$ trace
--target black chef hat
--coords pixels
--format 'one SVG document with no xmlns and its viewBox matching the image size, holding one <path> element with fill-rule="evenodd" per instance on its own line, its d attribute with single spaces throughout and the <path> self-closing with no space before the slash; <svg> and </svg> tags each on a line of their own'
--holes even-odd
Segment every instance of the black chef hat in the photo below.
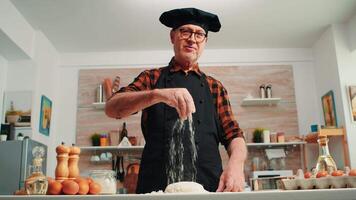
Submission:
<svg viewBox="0 0 356 200">
<path fill-rule="evenodd" d="M 192 24 L 197 25 L 203 28 L 206 32 L 210 31 L 214 32 L 218 32 L 220 30 L 221 26 L 218 16 L 214 14 L 207 12 L 194 8 L 182 8 L 180 9 L 175 9 L 168 11 L 164 12 L 159 18 L 160 22 L 166 26 L 170 27 L 174 29 L 186 24 Z"/>
</svg>

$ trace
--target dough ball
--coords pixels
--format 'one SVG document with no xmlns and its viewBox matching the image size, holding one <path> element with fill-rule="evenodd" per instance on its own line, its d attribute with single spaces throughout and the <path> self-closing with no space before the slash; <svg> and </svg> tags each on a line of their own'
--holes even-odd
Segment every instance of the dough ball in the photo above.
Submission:
<svg viewBox="0 0 356 200">
<path fill-rule="evenodd" d="M 194 182 L 176 182 L 178 183 L 174 183 L 167 186 L 164 192 L 167 193 L 205 193 L 209 192 L 205 190 L 201 184 Z"/>
</svg>

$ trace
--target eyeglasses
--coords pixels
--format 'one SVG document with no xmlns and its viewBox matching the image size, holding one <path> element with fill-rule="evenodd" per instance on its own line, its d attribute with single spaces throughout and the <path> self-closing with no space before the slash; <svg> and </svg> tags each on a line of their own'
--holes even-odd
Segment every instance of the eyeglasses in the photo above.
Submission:
<svg viewBox="0 0 356 200">
<path fill-rule="evenodd" d="M 179 29 L 180 36 L 182 39 L 186 39 L 190 38 L 194 33 L 194 37 L 197 43 L 200 43 L 204 41 L 204 40 L 207 36 L 207 34 L 202 32 L 195 32 L 189 29 L 186 29 L 183 28 Z"/>
</svg>

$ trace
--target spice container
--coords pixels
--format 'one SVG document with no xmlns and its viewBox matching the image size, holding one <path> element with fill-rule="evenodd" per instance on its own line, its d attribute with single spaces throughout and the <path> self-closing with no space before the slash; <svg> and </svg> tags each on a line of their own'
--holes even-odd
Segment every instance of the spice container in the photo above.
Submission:
<svg viewBox="0 0 356 200">
<path fill-rule="evenodd" d="M 266 97 L 265 94 L 265 86 L 263 83 L 260 87 L 260 98 L 265 98 Z"/>
<path fill-rule="evenodd" d="M 99 84 L 97 88 L 96 95 L 96 102 L 100 103 L 104 102 L 104 96 L 103 85 L 101 84 Z"/>
<path fill-rule="evenodd" d="M 277 134 L 275 132 L 271 132 L 273 133 L 270 133 L 270 142 L 273 143 L 277 143 Z"/>
<path fill-rule="evenodd" d="M 285 141 L 285 137 L 284 132 L 278 132 L 277 135 L 277 139 L 278 143 L 284 143 Z"/>
<path fill-rule="evenodd" d="M 268 130 L 263 130 L 263 142 L 266 143 L 270 143 L 270 131 Z"/>
<path fill-rule="evenodd" d="M 268 84 L 265 89 L 266 94 L 266 98 L 272 98 L 272 85 L 270 84 Z"/>
<path fill-rule="evenodd" d="M 101 185 L 101 190 L 100 194 L 116 194 L 116 190 L 117 185 L 115 177 L 115 172 L 111 170 L 92 170 L 89 175 L 94 181 Z"/>
</svg>

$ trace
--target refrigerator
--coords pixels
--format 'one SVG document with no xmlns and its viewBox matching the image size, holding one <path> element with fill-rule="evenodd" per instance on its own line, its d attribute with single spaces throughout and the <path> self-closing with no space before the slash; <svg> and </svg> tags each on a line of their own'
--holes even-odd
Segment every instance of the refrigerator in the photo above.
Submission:
<svg viewBox="0 0 356 200">
<path fill-rule="evenodd" d="M 46 173 L 47 151 L 47 146 L 31 139 L 26 139 L 21 141 L 17 140 L 6 141 L 0 142 L 0 195 L 7 195 L 14 194 L 15 191 L 21 188 L 24 188 L 24 183 L 25 179 L 29 176 L 29 166 L 32 165 L 32 149 L 37 146 L 42 146 L 45 151 L 42 164 L 42 170 L 45 175 Z"/>
</svg>

